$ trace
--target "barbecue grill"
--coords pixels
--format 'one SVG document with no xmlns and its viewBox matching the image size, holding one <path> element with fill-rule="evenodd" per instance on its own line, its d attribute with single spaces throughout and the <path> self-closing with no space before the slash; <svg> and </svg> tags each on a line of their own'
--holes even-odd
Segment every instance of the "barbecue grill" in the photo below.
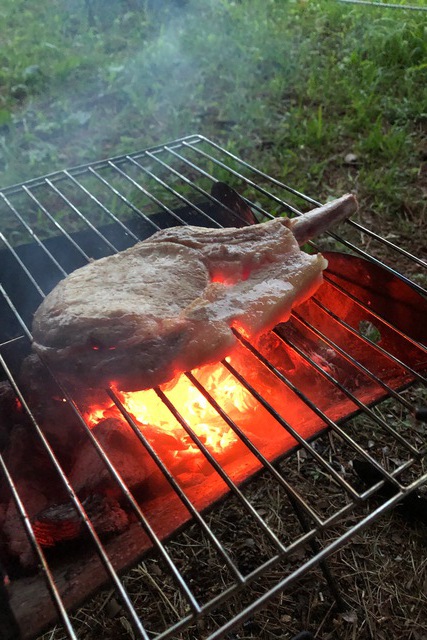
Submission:
<svg viewBox="0 0 427 640">
<path fill-rule="evenodd" d="M 319 205 L 315 200 L 271 177 L 202 136 L 194 135 L 157 147 L 47 175 L 1 191 L 2 248 L 0 253 L 1 295 L 0 355 L 3 384 L 0 411 L 2 481 L 0 511 L 5 523 L 12 510 L 15 529 L 28 548 L 26 566 L 10 539 L 2 550 L 4 572 L 1 615 L 3 638 L 32 638 L 58 623 L 58 637 L 79 638 L 72 618 L 76 608 L 103 586 L 112 589 L 134 634 L 138 638 L 225 637 L 307 573 L 319 567 L 338 605 L 343 605 L 338 582 L 328 569 L 327 558 L 388 510 L 417 492 L 427 479 L 425 464 L 425 432 L 422 408 L 427 361 L 425 320 L 427 305 L 419 272 L 427 266 L 422 260 L 352 220 L 305 247 L 309 252 L 321 249 L 330 263 L 321 289 L 256 346 L 237 333 L 239 352 L 211 369 L 182 374 L 176 394 L 170 384 L 152 391 L 143 419 L 119 390 L 110 387 L 98 398 L 77 396 L 41 362 L 32 381 L 21 372 L 31 348 L 31 318 L 39 303 L 62 277 L 91 260 L 122 250 L 162 228 L 184 224 L 218 227 L 246 225 L 248 209 L 258 223 L 283 214 L 293 216 Z M 72 473 L 73 445 L 90 449 L 105 468 L 127 526 L 117 531 L 105 530 L 88 497 L 75 484 Z M 129 428 L 135 447 L 155 469 L 152 487 L 130 488 L 93 427 L 101 415 Z M 41 474 L 60 487 L 62 508 L 68 513 L 79 534 L 47 543 L 43 522 L 51 532 L 62 527 L 54 505 L 35 506 L 32 490 Z M 221 198 L 213 184 L 230 184 L 241 196 Z M 28 466 L 14 464 L 21 443 Z M 274 506 L 263 501 L 265 486 L 277 498 Z M 170 431 L 162 437 L 155 424 L 168 421 Z M 145 585 L 144 596 L 133 587 L 137 577 Z M 67 442 L 65 450 L 54 435 L 57 430 Z"/>
</svg>

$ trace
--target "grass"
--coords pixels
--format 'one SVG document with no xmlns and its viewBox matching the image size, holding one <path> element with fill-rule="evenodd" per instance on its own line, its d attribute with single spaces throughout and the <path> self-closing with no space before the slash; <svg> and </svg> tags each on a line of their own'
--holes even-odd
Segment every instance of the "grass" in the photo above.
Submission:
<svg viewBox="0 0 427 640">
<path fill-rule="evenodd" d="M 184 8 L 168 12 L 147 8 L 144 2 L 111 0 L 107 13 L 95 4 L 92 22 L 83 0 L 28 3 L 24 0 L 3 0 L 1 12 L 6 29 L 2 48 L 1 103 L 0 110 L 2 187 L 52 170 L 138 149 L 191 133 L 203 133 L 280 179 L 321 199 L 349 188 L 357 188 L 363 202 L 371 211 L 399 220 L 408 208 L 417 217 L 425 210 L 420 173 L 427 105 L 427 48 L 424 13 L 360 7 L 333 2 L 250 1 L 242 3 L 225 0 L 189 1 Z M 352 153 L 353 161 L 346 164 L 347 155 Z"/>
</svg>

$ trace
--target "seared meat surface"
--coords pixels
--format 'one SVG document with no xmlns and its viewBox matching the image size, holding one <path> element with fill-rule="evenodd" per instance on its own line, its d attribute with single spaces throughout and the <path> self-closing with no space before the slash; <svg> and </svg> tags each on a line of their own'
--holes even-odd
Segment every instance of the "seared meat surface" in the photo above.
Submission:
<svg viewBox="0 0 427 640">
<path fill-rule="evenodd" d="M 93 262 L 77 270 L 59 283 L 36 311 L 33 324 L 34 349 L 43 359 L 75 385 L 97 387 L 113 384 L 125 391 L 150 388 L 168 381 L 178 373 L 221 359 L 230 353 L 236 341 L 232 328 L 237 328 L 253 338 L 288 318 L 292 308 L 314 293 L 322 281 L 322 272 L 328 264 L 320 254 L 310 255 L 301 251 L 287 219 L 277 219 L 266 223 L 242 228 L 210 229 L 188 226 L 164 230 L 120 253 Z M 348 196 L 352 201 L 352 212 L 356 207 L 354 197 Z"/>
</svg>

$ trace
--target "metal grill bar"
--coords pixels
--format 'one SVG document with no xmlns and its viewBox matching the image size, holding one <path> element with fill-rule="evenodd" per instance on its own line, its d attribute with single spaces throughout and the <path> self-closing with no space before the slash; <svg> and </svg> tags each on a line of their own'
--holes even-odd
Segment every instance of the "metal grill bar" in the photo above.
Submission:
<svg viewBox="0 0 427 640">
<path fill-rule="evenodd" d="M 278 410 L 248 377 L 242 365 L 223 360 L 222 367 L 243 388 L 278 429 L 293 439 L 285 468 L 281 460 L 285 451 L 270 456 L 244 429 L 229 408 L 223 407 L 209 384 L 195 371 L 186 373 L 187 384 L 204 398 L 215 414 L 236 437 L 256 475 L 273 482 L 298 525 L 291 533 L 281 529 L 288 517 L 285 512 L 274 526 L 258 509 L 250 491 L 252 480 L 247 487 L 218 459 L 173 402 L 168 389 L 155 389 L 156 395 L 209 467 L 208 482 L 221 488 L 212 500 L 223 499 L 227 490 L 249 527 L 256 527 L 267 553 L 243 571 L 238 558 L 203 512 L 207 505 L 192 485 L 183 487 L 174 468 L 168 465 L 114 389 L 105 389 L 105 395 L 158 469 L 180 506 L 174 513 L 182 527 L 191 517 L 228 573 L 219 589 L 203 598 L 179 569 L 171 543 L 165 541 L 175 528 L 159 533 L 149 503 L 140 503 L 83 416 L 78 398 L 45 366 L 51 380 L 74 417 L 77 428 L 102 462 L 128 509 L 148 539 L 143 548 L 160 561 L 182 605 L 169 604 L 170 613 L 155 631 L 141 616 L 131 594 L 119 577 L 110 554 L 116 542 L 102 542 L 50 444 L 39 421 L 7 361 L 15 344 L 24 348 L 31 339 L 29 313 L 14 287 L 0 271 L 0 302 L 12 319 L 10 334 L 0 338 L 0 364 L 25 410 L 87 532 L 95 553 L 119 596 L 139 638 L 174 639 L 197 620 L 223 611 L 230 599 L 265 577 L 269 570 L 284 567 L 282 576 L 266 586 L 265 594 L 252 596 L 251 603 L 207 631 L 208 639 L 222 638 L 275 595 L 317 565 L 321 565 L 332 592 L 340 599 L 333 579 L 322 562 L 361 530 L 427 480 L 423 465 L 425 449 L 415 429 L 392 426 L 369 405 L 385 394 L 402 409 L 412 413 L 412 402 L 399 392 L 393 380 L 362 363 L 354 353 L 351 340 L 398 370 L 402 384 L 426 382 L 422 355 L 427 349 L 406 327 L 396 326 L 330 275 L 326 275 L 328 286 L 371 318 L 421 355 L 413 362 L 408 355 L 370 340 L 321 297 L 313 297 L 306 310 L 316 310 L 327 323 L 327 332 L 302 311 L 292 313 L 291 327 L 329 347 L 377 390 L 368 400 L 344 380 L 322 367 L 304 343 L 278 329 L 273 332 L 281 347 L 305 364 L 312 375 L 348 401 L 343 418 L 358 410 L 376 429 L 377 434 L 405 454 L 390 466 L 376 458 L 327 408 L 320 407 L 299 379 L 273 364 L 261 349 L 236 332 L 242 354 L 274 380 L 280 393 L 289 392 L 318 423 L 317 431 L 307 437 L 287 414 L 286 404 Z M 2 190 L 0 204 L 53 268 L 60 278 L 85 262 L 121 248 L 170 224 L 202 224 L 219 227 L 214 208 L 229 211 L 231 221 L 246 224 L 240 215 L 210 194 L 211 186 L 228 175 L 231 186 L 236 186 L 246 204 L 266 219 L 286 211 L 298 216 L 308 203 L 317 207 L 319 202 L 265 174 L 202 136 L 189 136 L 172 143 L 62 171 Z M 378 475 L 377 481 L 357 490 L 347 476 L 340 473 L 318 445 L 326 428 L 346 447 L 345 454 L 363 459 Z M 313 505 L 292 474 L 293 452 L 301 450 L 330 483 L 338 499 L 325 510 Z M 0 466 L 42 565 L 50 593 L 69 638 L 77 638 L 55 578 L 35 535 L 3 458 L 0 454 Z M 14 273 L 23 274 L 29 298 L 42 298 L 52 286 L 34 267 L 25 250 L 2 231 L 3 252 Z M 332 233 L 333 238 L 354 255 L 360 255 L 420 293 L 425 289 L 355 244 Z M 388 251 L 396 253 L 419 267 L 426 267 L 424 261 L 351 220 L 347 230 L 365 234 Z M 349 528 L 346 519 L 384 487 L 394 495 Z M 26 217 L 26 208 L 60 234 L 53 238 Z M 310 551 L 311 557 L 294 570 L 287 570 L 298 550 Z M 336 327 L 350 338 L 342 347 L 331 338 Z M 58 241 L 74 252 L 72 262 L 54 244 Z M 334 536 L 322 549 L 317 542 L 325 531 Z M 342 525 L 342 533 L 332 534 L 330 528 Z M 244 193 L 245 189 L 256 193 L 256 201 Z M 56 215 L 58 208 L 66 214 L 62 218 Z M 109 230 L 117 227 L 117 239 Z"/>
<path fill-rule="evenodd" d="M 312 520 L 318 525 L 322 524 L 321 520 L 304 499 L 300 495 L 283 477 L 271 463 L 251 441 L 232 419 L 228 415 L 215 400 L 209 392 L 197 379 L 191 372 L 187 372 L 185 375 L 207 400 L 215 410 L 229 426 L 251 452 L 275 478 L 280 485 L 284 487 L 291 499 L 295 500 L 299 508 Z"/>
<path fill-rule="evenodd" d="M 279 423 L 305 450 L 309 452 L 314 459 L 329 473 L 331 477 L 347 491 L 349 495 L 356 499 L 358 495 L 351 485 L 346 482 L 313 447 L 310 443 L 303 438 L 263 397 L 251 384 L 247 382 L 243 376 L 227 362 L 224 362 L 224 365 L 236 378 L 257 400 Z M 268 364 L 268 368 L 275 373 L 278 377 L 284 381 L 284 378 L 275 368 Z M 264 364 L 268 363 L 260 355 L 260 359 Z M 308 399 L 304 398 L 304 402 L 309 403 Z M 244 345 L 248 348 L 250 347 L 249 343 Z"/>
<path fill-rule="evenodd" d="M 263 465 L 285 489 L 291 499 L 296 501 L 299 508 L 314 522 L 320 526 L 324 526 L 326 521 L 322 521 L 300 494 L 295 490 L 266 458 L 237 425 L 223 410 L 206 388 L 202 386 L 191 372 L 185 374 L 233 430 L 257 458 L 261 461 Z M 386 471 L 362 448 L 336 424 L 325 416 L 325 422 L 340 434 L 360 455 L 376 468 L 384 479 L 380 484 L 384 486 L 384 481 L 390 479 L 395 486 L 401 489 L 401 484 L 394 478 L 413 462 L 409 461 L 391 473 Z M 366 406 L 346 390 L 356 403 L 360 402 L 361 408 L 376 422 L 389 430 L 389 426 Z M 265 360 L 267 367 L 281 380 L 281 374 Z M 249 348 L 259 360 L 263 360 L 262 355 L 255 349 Z M 294 348 L 312 364 L 316 364 L 301 350 Z M 358 495 L 360 499 L 365 499 L 368 495 L 364 492 Z M 331 378 L 320 366 L 316 365 L 325 375 Z M 397 432 L 391 430 L 396 437 L 401 438 Z M 402 443 L 411 448 L 406 441 L 402 438 Z M 419 454 L 418 450 L 414 450 L 415 455 Z M 239 337 L 244 345 L 245 340 Z M 281 334 L 275 333 L 281 338 Z M 230 372 L 234 373 L 233 368 Z"/>
<path fill-rule="evenodd" d="M 320 206 L 320 202 L 297 190 L 265 173 L 228 151 L 211 141 L 209 141 L 210 146 L 221 152 L 222 155 L 225 155 L 269 183 L 292 194 L 297 196 L 314 207 Z M 395 251 L 396 251 L 425 268 L 427 268 L 427 263 L 383 237 L 353 220 L 347 220 L 346 224 L 355 228 Z M 184 141 L 184 145 L 192 148 L 200 152 L 200 149 L 189 141 Z M 254 182 L 250 184 L 258 191 L 263 192 L 262 188 Z M 302 215 L 299 210 L 290 208 L 291 211 L 297 215 Z M 265 194 L 270 197 L 274 195 L 266 191 Z M 239 173 L 239 177 L 246 181 L 245 177 Z M 277 202 L 282 205 L 280 197 Z M 284 205 L 291 207 L 288 203 Z M 229 169 L 226 165 L 221 165 Z M 215 161 L 210 155 L 211 160 Z M 196 169 L 198 165 L 194 165 Z"/>
<path fill-rule="evenodd" d="M 63 276 L 67 275 L 66 273 L 55 259 L 46 249 L 44 245 L 40 240 L 37 235 L 34 231 L 25 221 L 15 208 L 5 196 L 2 196 L 5 202 L 19 221 L 25 228 L 32 238 L 37 244 L 46 254 L 51 259 L 53 263 L 62 274 Z"/>
<path fill-rule="evenodd" d="M 146 518 L 130 491 L 97 439 L 92 433 L 85 421 L 77 406 L 65 389 L 61 386 L 61 392 L 69 403 L 82 427 L 100 457 L 124 495 L 130 506 L 135 513 L 153 545 L 158 549 L 164 562 L 167 564 L 177 582 L 185 594 L 194 613 L 198 613 L 201 610 L 197 601 L 169 556 L 164 546 Z"/>
<path fill-rule="evenodd" d="M 43 299 L 46 295 L 36 282 L 31 273 L 27 268 L 16 252 L 3 235 L 0 232 L 0 238 L 4 244 L 16 260 L 22 269 L 41 297 Z M 68 275 L 65 272 L 64 275 Z"/>
<path fill-rule="evenodd" d="M 414 262 L 423 268 L 427 268 L 427 263 L 423 260 L 396 244 L 374 232 L 361 224 L 352 220 L 348 220 L 348 224 L 359 231 L 361 233 L 375 240 L 384 245 L 408 259 Z"/>
<path fill-rule="evenodd" d="M 157 465 L 166 479 L 192 516 L 199 524 L 203 529 L 204 533 L 211 539 L 218 552 L 234 575 L 238 583 L 243 583 L 244 579 L 240 572 L 206 523 L 205 519 L 201 515 L 195 508 L 163 462 L 161 458 L 155 451 L 138 427 L 135 421 L 126 409 L 113 390 L 109 389 L 108 393 L 111 398 L 138 438 L 142 443 L 151 457 Z"/>
<path fill-rule="evenodd" d="M 330 374 L 326 371 L 293 342 L 275 329 L 274 332 L 282 341 L 288 345 L 318 373 L 330 382 L 343 393 L 374 422 L 379 426 L 383 428 L 392 436 L 402 444 L 414 455 L 419 455 L 419 451 L 414 447 L 404 438 L 381 418 L 374 413 L 367 405 L 360 400 L 350 391 Z"/>
<path fill-rule="evenodd" d="M 0 291 L 9 308 L 11 309 L 20 326 L 24 331 L 27 337 L 31 342 L 32 336 L 26 324 L 19 313 L 16 307 L 11 300 L 9 296 L 5 290 L 2 284 L 0 282 Z M 1 346 L 11 343 L 23 337 L 24 336 L 21 336 L 5 342 Z"/>
<path fill-rule="evenodd" d="M 135 188 L 143 193 L 148 197 L 158 206 L 180 224 L 184 225 L 187 223 L 171 209 L 168 207 L 160 200 L 151 193 L 142 187 L 137 181 L 132 178 L 124 171 L 117 166 L 113 162 L 109 162 L 110 166 L 133 185 Z M 160 179 L 156 178 L 159 182 L 160 184 Z"/>
<path fill-rule="evenodd" d="M 235 176 L 243 180 L 257 191 L 269 197 L 278 204 L 283 204 L 281 198 L 269 192 L 254 181 L 248 179 L 242 174 L 234 170 L 224 163 L 218 160 L 209 154 L 202 151 L 198 145 L 194 145 L 189 141 L 183 141 L 183 146 L 191 149 L 198 154 L 202 155 L 210 160 L 222 168 L 227 170 Z M 270 177 L 266 174 L 260 171 L 248 163 L 242 160 L 227 150 L 222 150 L 228 158 L 236 162 L 245 168 L 253 172 L 258 176 L 284 189 L 288 192 L 315 206 L 319 206 L 316 201 L 308 196 Z M 298 209 L 292 207 L 289 203 L 285 203 L 285 207 L 289 207 L 289 211 L 298 215 L 301 213 Z M 221 147 L 212 142 L 212 147 L 221 152 Z"/>
<path fill-rule="evenodd" d="M 260 353 L 242 336 L 238 335 L 239 341 L 260 360 L 266 368 L 270 371 L 280 380 L 290 388 L 292 392 L 296 395 L 317 415 L 332 429 L 354 448 L 356 452 L 368 461 L 382 475 L 398 488 L 401 488 L 400 483 L 383 469 L 371 456 L 351 438 L 332 420 L 322 411 L 299 389 L 287 378 L 281 373 Z M 337 480 L 341 483 L 341 477 L 331 467 L 327 467 L 327 471 Z M 404 439 L 399 437 L 411 451 L 414 454 L 418 453 L 417 450 L 410 446 Z M 357 495 L 353 488 L 344 485 L 355 498 Z M 299 444 L 303 444 L 303 438 Z"/>
<path fill-rule="evenodd" d="M 200 613 L 200 608 L 189 588 L 182 579 L 180 574 L 170 559 L 165 549 L 149 524 L 127 487 L 97 440 L 91 432 L 74 402 L 65 389 L 58 383 L 64 397 L 73 409 L 81 425 L 101 458 L 139 518 L 147 534 L 160 551 L 164 560 L 168 565 L 187 597 L 194 613 Z M 109 563 L 107 568 L 116 586 L 120 585 L 118 590 L 131 617 L 136 623 L 136 628 L 144 639 L 149 640 L 142 626 L 132 605 L 119 581 L 117 574 Z M 16 258 L 41 296 L 45 297 L 43 292 L 11 246 L 5 241 L 9 249 Z M 109 560 L 103 549 L 102 546 L 91 525 L 90 532 L 97 546 L 102 560 Z M 43 440 L 43 444 L 48 447 L 47 443 L 36 422 L 21 395 L 19 394 L 20 399 L 34 423 L 38 433 Z M 80 502 L 78 506 L 78 511 L 85 524 L 90 522 Z M 55 457 L 55 465 L 60 471 L 62 480 L 70 487 L 66 477 Z M 54 189 L 74 210 L 75 208 L 65 196 L 55 187 Z M 104 236 L 97 231 L 97 235 L 103 239 L 110 247 L 114 246 L 106 240 Z M 0 361 L 7 374 L 8 372 L 0 353 Z M 70 496 L 74 502 L 78 498 L 73 492 Z M 49 366 L 45 363 L 46 367 L 54 378 L 54 374 L 50 370 Z M 33 532 L 34 544 L 39 547 Z M 53 257 L 43 246 L 46 252 L 54 261 Z M 49 447 L 49 452 L 54 456 L 52 451 Z M 10 377 L 11 383 L 14 378 Z"/>
<path fill-rule="evenodd" d="M 427 383 L 427 378 L 418 372 L 391 353 L 384 349 L 378 344 L 362 334 L 342 319 L 337 316 L 333 311 L 326 306 L 313 295 L 311 302 L 321 309 L 337 323 L 371 348 L 401 367 L 413 376 L 417 380 L 423 383 Z"/>
<path fill-rule="evenodd" d="M 281 557 L 286 556 L 296 547 L 295 543 L 286 549 L 279 543 L 280 555 L 275 556 L 256 570 L 243 578 L 241 574 L 225 552 L 219 541 L 215 538 L 203 519 L 179 487 L 151 446 L 138 428 L 135 422 L 112 390 L 108 392 L 122 414 L 135 431 L 137 435 L 173 486 L 175 490 L 195 518 L 203 527 L 206 534 L 212 537 L 216 547 L 237 579 L 239 584 L 246 584 L 254 580 L 267 568 L 279 562 Z M 240 437 L 245 440 L 255 455 L 271 470 L 282 485 L 286 485 L 287 490 L 292 498 L 297 500 L 299 505 L 304 507 L 312 519 L 320 524 L 318 517 L 293 489 L 277 472 L 272 466 L 252 444 L 216 403 L 210 395 L 191 373 L 185 374 L 192 382 L 209 400 L 223 418 L 238 432 Z M 169 402 L 166 396 L 157 390 L 162 400 L 182 424 L 183 428 L 189 431 L 194 442 L 206 453 L 208 458 L 212 459 L 209 453 L 185 421 L 180 417 L 173 404 Z M 242 503 L 252 514 L 256 513 L 242 494 L 238 490 L 237 494 Z M 166 634 L 162 634 L 158 637 L 165 638 L 173 637 L 173 632 L 177 632 L 182 626 L 177 624 Z M 310 540 L 316 532 L 308 529 L 302 539 L 298 541 L 297 546 L 303 541 Z M 201 611 L 205 612 L 218 605 L 216 598 L 208 607 L 202 607 Z M 256 515 L 256 519 L 265 528 L 263 521 Z M 219 473 L 224 480 L 222 469 L 218 467 Z M 268 534 L 270 529 L 265 529 Z"/>
<path fill-rule="evenodd" d="M 93 175 L 104 185 L 116 196 L 134 212 L 150 225 L 156 230 L 160 230 L 162 228 L 158 225 L 131 203 L 121 192 L 116 189 L 96 171 L 93 167 L 89 167 L 88 169 L 92 175 Z M 149 197 L 150 195 L 149 193 L 145 193 L 143 189 L 142 192 Z"/>
<path fill-rule="evenodd" d="M 385 269 L 394 276 L 418 290 L 422 295 L 427 293 L 425 289 L 388 265 L 382 262 L 370 254 L 331 231 L 328 231 L 328 235 L 355 253 Z M 199 154 L 209 158 L 213 162 L 222 168 L 227 169 L 236 177 L 242 180 L 265 195 L 269 192 L 257 186 L 254 182 L 244 177 L 241 173 L 229 168 L 226 164 L 210 156 L 197 147 L 191 147 Z M 286 209 L 297 215 L 303 215 L 298 210 L 273 196 L 273 199 L 285 206 Z M 303 199 L 316 206 L 320 206 L 320 203 L 307 198 L 305 195 Z M 257 173 L 259 173 L 252 166 L 247 163 L 242 163 L 246 166 Z M 281 186 L 288 191 L 291 190 L 285 185 Z M 233 154 L 225 153 L 233 158 Z M 290 193 L 295 193 L 293 189 Z"/>
<path fill-rule="evenodd" d="M 300 567 L 289 576 L 280 582 L 266 594 L 262 596 L 255 602 L 235 616 L 233 620 L 226 624 L 209 636 L 208 640 L 218 640 L 223 637 L 228 632 L 243 622 L 258 609 L 265 605 L 267 601 L 293 583 L 304 574 L 304 567 Z M 354 526 L 352 530 L 345 533 L 339 538 L 331 543 L 314 557 L 307 561 L 305 567 L 314 567 L 320 560 L 324 560 L 341 548 L 351 540 L 351 538 L 377 519 L 388 510 L 398 503 L 400 496 L 397 494 L 380 507 L 375 510 L 365 518 Z M 419 483 L 414 484 L 414 489 L 418 487 Z"/>
<path fill-rule="evenodd" d="M 69 617 L 55 583 L 44 554 L 34 535 L 28 515 L 22 502 L 16 487 L 5 463 L 2 455 L 0 453 L 0 468 L 3 475 L 6 479 L 11 492 L 19 514 L 24 525 L 32 548 L 37 557 L 45 578 L 46 585 L 50 593 L 52 599 L 58 612 L 59 617 L 66 630 L 68 635 L 71 640 L 78 640 L 73 628 Z"/>
<path fill-rule="evenodd" d="M 248 222 L 242 218 L 242 216 L 222 203 L 221 203 L 209 193 L 205 190 L 199 187 L 186 178 L 184 178 L 185 183 L 196 189 L 198 193 L 202 194 L 206 198 L 215 203 L 225 208 L 231 215 L 233 220 L 237 218 L 243 226 L 248 224 Z M 174 157 L 178 158 L 187 166 L 192 169 L 197 171 L 201 175 L 206 177 L 213 182 L 216 182 L 212 175 L 202 169 L 172 149 L 167 149 Z M 147 156 L 151 158 L 172 173 L 182 179 L 182 175 L 169 164 L 161 160 L 154 154 L 147 151 Z M 207 218 L 214 221 L 217 227 L 217 223 L 204 212 L 202 212 Z"/>
<path fill-rule="evenodd" d="M 368 378 L 383 388 L 386 392 L 388 394 L 392 396 L 399 402 L 409 410 L 412 410 L 412 405 L 404 398 L 376 375 L 363 365 L 315 327 L 301 316 L 298 312 L 293 312 L 293 317 L 305 327 L 310 330 L 323 341 L 339 353 L 357 369 L 361 372 Z"/>
<path fill-rule="evenodd" d="M 427 352 L 427 347 L 416 340 L 412 338 L 398 327 L 395 326 L 384 317 L 377 313 L 366 304 L 333 280 L 326 274 L 325 278 L 329 284 L 349 298 L 357 305 L 369 313 L 373 319 L 377 319 L 384 323 L 387 327 L 391 328 L 411 344 L 424 351 Z"/>
<path fill-rule="evenodd" d="M 359 231 L 383 244 L 424 268 L 427 268 L 427 263 L 409 252 L 365 227 L 359 223 L 352 220 L 347 220 L 346 223 Z M 181 154 L 172 149 L 167 148 L 170 153 L 193 169 L 203 174 L 212 179 L 212 176 L 206 172 L 202 171 L 198 165 L 190 161 Z M 288 191 L 303 198 L 307 201 L 316 206 L 321 204 L 317 201 L 313 200 L 277 181 L 273 181 Z M 271 219 L 274 217 L 257 203 L 246 200 L 247 204 L 252 208 L 260 213 L 265 217 Z M 301 215 L 301 212 L 289 203 L 277 198 L 276 202 L 281 204 L 285 210 L 292 212 L 295 215 Z M 152 153 L 147 152 L 147 155 L 156 160 L 176 175 L 180 175 L 170 166 L 163 162 Z M 254 183 L 249 183 L 255 188 L 271 198 L 271 194 L 264 190 Z M 255 171 L 260 175 L 271 181 L 270 177 L 256 170 Z M 235 172 L 234 175 L 247 181 L 242 174 Z M 343 241 L 338 235 L 332 235 L 336 240 Z M 253 171 L 255 169 L 247 163 L 243 163 Z M 426 293 L 425 289 L 421 287 L 419 291 Z M 355 247 L 348 244 L 346 245 L 354 250 Z M 316 247 L 316 243 L 310 242 L 312 246 Z M 369 256 L 369 254 L 365 254 L 364 257 Z M 226 165 L 220 164 L 223 168 Z M 203 154 L 209 157 L 208 154 Z"/>
<path fill-rule="evenodd" d="M 90 229 L 92 231 L 114 252 L 117 252 L 117 248 L 89 221 L 86 217 L 82 215 L 78 208 L 74 206 L 70 200 L 49 180 L 45 180 L 49 186 L 65 203 L 76 214 L 80 220 L 86 224 Z"/>
<path fill-rule="evenodd" d="M 64 174 L 75 184 L 77 188 L 83 191 L 90 199 L 93 202 L 103 210 L 116 224 L 120 225 L 123 230 L 132 237 L 136 242 L 140 239 L 116 216 L 106 207 L 101 202 L 72 175 L 68 171 L 64 171 Z"/>
<path fill-rule="evenodd" d="M 24 185 L 23 190 L 32 200 L 40 209 L 47 218 L 53 223 L 60 233 L 60 234 L 64 235 L 67 239 L 73 246 L 83 257 L 86 261 L 90 261 L 90 257 L 85 253 L 77 242 L 72 238 L 55 218 L 50 213 L 44 206 L 35 196 L 28 187 Z"/>
<path fill-rule="evenodd" d="M 268 528 L 263 520 L 259 515 L 240 490 L 231 479 L 193 430 L 188 423 L 177 410 L 173 403 L 169 400 L 167 396 L 160 388 L 156 388 L 155 392 L 193 441 L 221 478 L 226 484 L 232 493 L 238 497 L 242 505 L 247 509 L 279 551 L 284 554 L 286 549 L 271 529 Z"/>
<path fill-rule="evenodd" d="M 215 227 L 220 228 L 221 226 L 218 222 L 195 204 L 171 187 L 165 182 L 158 177 L 153 173 L 147 169 L 143 167 L 140 163 L 133 159 L 129 157 L 129 161 L 143 171 L 147 175 L 153 179 L 170 193 L 180 200 L 184 204 L 190 207 L 196 211 L 209 221 L 213 223 Z M 185 220 L 179 219 L 180 223 L 184 225 L 189 225 Z M 156 161 L 162 164 L 158 159 L 154 157 Z M 126 177 L 130 179 L 127 175 Z M 174 217 L 177 215 L 175 213 Z"/>
<path fill-rule="evenodd" d="M 398 278 L 415 289 L 421 294 L 423 295 L 427 293 L 425 289 L 410 279 L 388 265 L 387 265 L 380 260 L 372 256 L 372 255 L 351 243 L 345 241 L 339 236 L 333 232 L 329 232 L 329 235 L 337 241 L 342 243 L 345 246 L 364 258 L 385 269 L 394 276 Z"/>
<path fill-rule="evenodd" d="M 130 615 L 135 629 L 144 640 L 149 639 L 133 607 L 126 591 L 121 583 L 99 538 L 81 502 L 74 491 L 55 454 L 39 426 L 24 397 L 18 387 L 2 355 L 0 353 L 0 362 L 15 392 L 31 421 L 34 430 L 41 442 L 59 478 L 90 536 L 104 568 L 114 585 L 123 603 Z M 31 544 L 45 567 L 45 560 L 35 535 L 24 509 L 19 501 L 19 509 L 24 519 Z M 49 590 L 56 604 L 58 594 L 50 572 L 44 571 L 49 584 Z M 67 628 L 72 626 L 67 615 L 64 620 Z M 63 605 L 60 610 L 63 619 Z M 108 460 L 104 453 L 105 463 Z M 116 479 L 119 477 L 115 469 Z"/>
</svg>

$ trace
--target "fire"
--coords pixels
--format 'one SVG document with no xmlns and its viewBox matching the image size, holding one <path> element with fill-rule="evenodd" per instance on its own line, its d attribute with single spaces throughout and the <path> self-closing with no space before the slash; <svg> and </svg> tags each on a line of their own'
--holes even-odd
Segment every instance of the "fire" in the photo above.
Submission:
<svg viewBox="0 0 427 640">
<path fill-rule="evenodd" d="M 191 454 L 201 456 L 200 450 L 156 392 L 152 389 L 142 391 L 130 392 L 116 391 L 118 396 L 127 411 L 137 423 L 141 430 L 156 450 L 163 445 L 168 448 L 168 455 L 177 458 Z M 208 448 L 211 453 L 220 454 L 231 449 L 238 441 L 237 436 L 222 418 L 206 397 L 196 387 L 184 373 L 162 387 L 162 391 L 203 444 Z M 251 395 L 232 375 L 222 364 L 206 366 L 192 371 L 193 375 L 231 419 L 238 423 L 253 407 L 255 401 Z M 102 406 L 92 407 L 85 417 L 89 425 L 93 426 L 105 418 L 118 415 L 118 410 L 112 402 Z M 176 449 L 171 451 L 171 445 L 176 441 Z M 165 434 L 172 437 L 165 440 Z"/>
<path fill-rule="evenodd" d="M 190 376 L 183 373 L 170 382 L 160 387 L 161 394 L 152 389 L 130 392 L 115 389 L 115 393 L 141 432 L 173 476 L 185 486 L 197 487 L 214 472 L 214 467 L 199 445 L 203 445 L 214 459 L 233 474 L 246 475 L 249 468 L 256 469 L 260 464 L 258 457 L 251 452 L 244 441 L 246 437 L 267 459 L 273 459 L 297 443 L 276 417 L 284 412 L 289 423 L 304 436 L 312 435 L 319 428 L 306 404 L 299 398 L 255 357 L 244 348 L 234 350 L 224 364 L 218 363 L 193 370 Z M 258 341 L 257 346 L 268 359 L 302 388 L 322 407 L 329 401 L 330 387 L 317 388 L 313 381 L 312 371 L 295 357 L 290 357 L 285 347 L 273 333 L 266 338 Z M 93 427 L 107 418 L 125 419 L 109 397 L 104 404 L 92 405 L 85 415 L 88 425 Z M 265 406 L 232 373 L 233 369 L 253 386 L 269 406 Z M 244 437 L 240 437 L 230 425 L 236 425 Z"/>
</svg>

